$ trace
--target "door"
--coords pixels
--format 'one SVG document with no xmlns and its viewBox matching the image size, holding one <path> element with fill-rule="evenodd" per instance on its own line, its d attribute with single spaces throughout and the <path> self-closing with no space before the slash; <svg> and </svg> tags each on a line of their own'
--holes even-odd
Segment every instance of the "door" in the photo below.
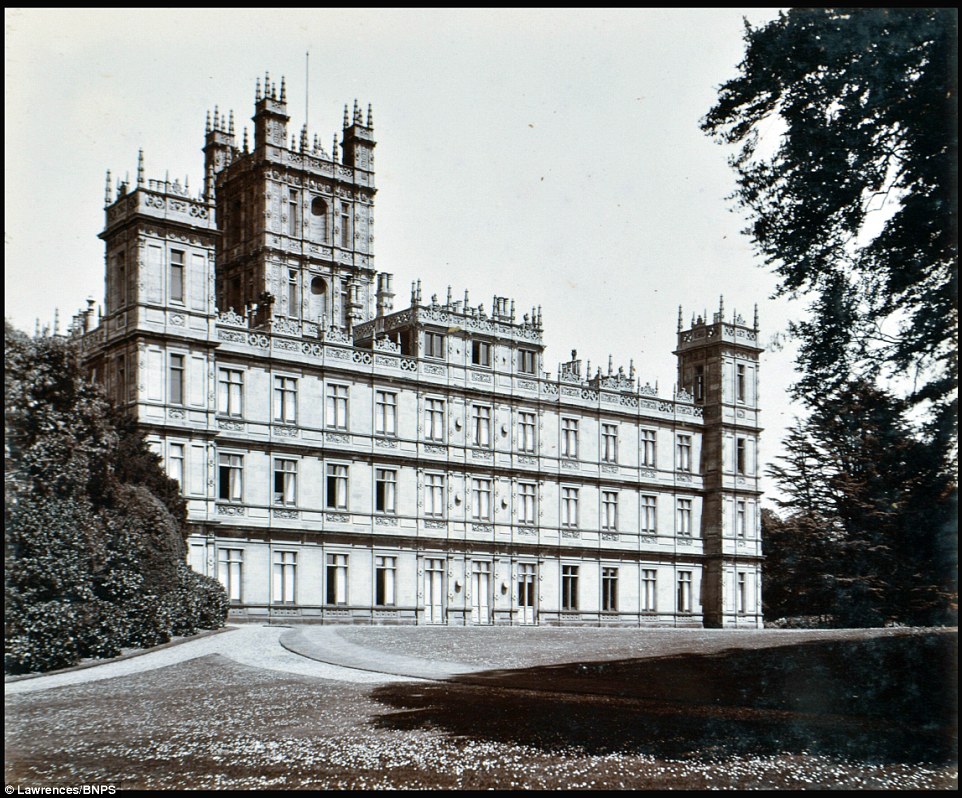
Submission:
<svg viewBox="0 0 962 798">
<path fill-rule="evenodd" d="M 471 617 L 472 623 L 478 625 L 486 625 L 491 623 L 490 601 L 491 591 L 491 563 L 474 561 L 472 565 L 471 588 L 471 604 L 472 608 Z"/>
<path fill-rule="evenodd" d="M 518 623 L 523 624 L 534 624 L 536 616 L 536 594 L 535 565 L 531 563 L 518 563 L 517 568 L 517 591 Z"/>
<path fill-rule="evenodd" d="M 444 559 L 426 559 L 424 569 L 424 595 L 425 609 L 424 616 L 426 624 L 444 624 L 443 613 L 444 606 L 443 595 Z"/>
</svg>

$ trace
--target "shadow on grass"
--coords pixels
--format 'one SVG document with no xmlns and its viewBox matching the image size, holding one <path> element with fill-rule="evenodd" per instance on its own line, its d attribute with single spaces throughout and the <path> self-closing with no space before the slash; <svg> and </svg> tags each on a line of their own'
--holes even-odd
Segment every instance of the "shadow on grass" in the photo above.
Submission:
<svg viewBox="0 0 962 798">
<path fill-rule="evenodd" d="M 868 640 L 828 641 L 759 649 L 734 649 L 708 655 L 680 655 L 661 658 L 579 663 L 471 674 L 432 684 L 395 684 L 376 689 L 374 699 L 396 711 L 378 718 L 379 726 L 394 729 L 442 728 L 452 735 L 532 746 L 551 752 L 574 746 L 590 754 L 621 753 L 649 754 L 661 758 L 718 758 L 734 754 L 753 755 L 809 752 L 877 762 L 946 762 L 957 758 L 957 632 L 884 637 Z"/>
</svg>

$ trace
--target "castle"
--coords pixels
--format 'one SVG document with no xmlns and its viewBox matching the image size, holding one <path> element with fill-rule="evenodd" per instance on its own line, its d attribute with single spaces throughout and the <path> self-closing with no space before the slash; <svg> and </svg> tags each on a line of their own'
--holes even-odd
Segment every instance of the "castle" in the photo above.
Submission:
<svg viewBox="0 0 962 798">
<path fill-rule="evenodd" d="M 679 309 L 676 388 L 668 399 L 620 368 L 585 372 L 575 352 L 553 378 L 544 371 L 541 308 L 518 315 L 513 300 L 495 295 L 489 310 L 454 295 L 423 297 L 419 281 L 412 286 L 409 306 L 396 311 L 393 276 L 373 268 L 374 139 L 372 109 L 345 111 L 342 135 L 327 153 L 306 129 L 290 136 L 285 87 L 266 78 L 256 89 L 252 147 L 245 131 L 239 147 L 232 114 L 207 116 L 204 187 L 196 196 L 178 182 L 145 179 L 141 153 L 135 185 L 106 183 L 105 311 L 95 327 L 92 305 L 73 319 L 89 370 L 143 427 L 171 477 L 179 480 L 190 511 L 189 561 L 194 570 L 220 578 L 231 599 L 231 620 L 299 619 L 313 622 L 761 627 L 759 486 L 758 324 L 719 312 L 684 326 Z"/>
</svg>

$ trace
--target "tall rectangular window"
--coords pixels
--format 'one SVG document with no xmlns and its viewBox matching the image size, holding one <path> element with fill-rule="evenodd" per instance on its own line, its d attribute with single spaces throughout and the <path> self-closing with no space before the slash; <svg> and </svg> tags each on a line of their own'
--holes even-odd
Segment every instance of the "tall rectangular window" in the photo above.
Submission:
<svg viewBox="0 0 962 798">
<path fill-rule="evenodd" d="M 736 400 L 739 402 L 745 402 L 747 393 L 747 379 L 746 366 L 742 364 L 738 364 L 736 367 Z"/>
<path fill-rule="evenodd" d="M 348 557 L 344 554 L 326 554 L 326 604 L 347 604 L 347 585 Z"/>
<path fill-rule="evenodd" d="M 295 319 L 299 319 L 301 314 L 300 311 L 300 296 L 298 280 L 298 272 L 294 270 L 290 270 L 288 276 L 288 317 Z"/>
<path fill-rule="evenodd" d="M 113 309 L 118 309 L 126 305 L 127 291 L 127 278 L 125 258 L 125 253 L 121 252 L 115 256 L 115 263 L 113 291 Z"/>
<path fill-rule="evenodd" d="M 699 402 L 704 401 L 704 366 L 700 365 L 695 367 L 694 392 L 694 399 Z"/>
<path fill-rule="evenodd" d="M 296 505 L 296 487 L 297 465 L 296 460 L 284 459 L 274 459 L 274 475 L 273 500 L 276 505 L 291 506 Z"/>
<path fill-rule="evenodd" d="M 536 523 L 536 485 L 533 483 L 518 483 L 518 524 L 533 525 Z"/>
<path fill-rule="evenodd" d="M 348 386 L 328 384 L 327 389 L 326 418 L 326 425 L 328 429 L 346 430 L 348 426 Z"/>
<path fill-rule="evenodd" d="M 221 415 L 239 417 L 243 416 L 243 372 L 239 370 L 220 368 L 218 375 L 218 391 L 217 412 Z"/>
<path fill-rule="evenodd" d="M 745 475 L 747 472 L 747 461 L 746 450 L 747 446 L 746 439 L 742 437 L 738 437 L 736 440 L 736 473 L 740 475 Z"/>
<path fill-rule="evenodd" d="M 738 500 L 736 503 L 736 516 L 735 529 L 737 537 L 743 539 L 747 538 L 747 506 L 745 500 Z"/>
<path fill-rule="evenodd" d="M 653 468 L 656 467 L 656 431 L 649 429 L 642 429 L 640 440 L 640 466 Z"/>
<path fill-rule="evenodd" d="M 296 190 L 290 189 L 288 199 L 288 235 L 293 236 L 297 236 L 298 226 L 298 195 Z"/>
<path fill-rule="evenodd" d="M 375 433 L 380 435 L 397 436 L 397 393 L 376 390 L 375 395 Z"/>
<path fill-rule="evenodd" d="M 392 514 L 396 513 L 396 497 L 397 471 L 393 469 L 385 469 L 377 468 L 375 472 L 375 510 L 381 513 Z"/>
<path fill-rule="evenodd" d="M 472 342 L 472 357 L 471 361 L 474 366 L 491 367 L 491 344 L 488 342 L 476 340 Z"/>
<path fill-rule="evenodd" d="M 652 612 L 656 611 L 656 587 L 657 571 L 654 569 L 642 569 L 641 600 L 641 611 L 646 612 Z"/>
<path fill-rule="evenodd" d="M 576 611 L 578 608 L 578 577 L 579 567 L 574 565 L 562 565 L 562 610 L 571 611 Z"/>
<path fill-rule="evenodd" d="M 388 556 L 375 556 L 375 605 L 380 606 L 394 606 L 396 602 L 396 558 Z"/>
<path fill-rule="evenodd" d="M 692 499 L 677 499 L 677 535 L 691 538 L 692 532 Z"/>
<path fill-rule="evenodd" d="M 602 611 L 609 612 L 616 612 L 618 608 L 618 603 L 617 599 L 618 591 L 618 569 L 613 567 L 602 567 Z"/>
<path fill-rule="evenodd" d="M 677 463 L 677 470 L 681 472 L 692 472 L 692 437 L 689 435 L 677 435 L 676 457 Z"/>
<path fill-rule="evenodd" d="M 218 577 L 223 586 L 228 597 L 231 602 L 241 602 L 242 549 L 218 549 Z"/>
<path fill-rule="evenodd" d="M 177 354 L 170 354 L 170 385 L 169 400 L 171 404 L 178 405 L 184 405 L 185 386 L 184 384 L 185 366 L 185 356 Z"/>
<path fill-rule="evenodd" d="M 444 359 L 445 355 L 445 336 L 439 333 L 429 332 L 424 332 L 424 357 L 436 359 Z"/>
<path fill-rule="evenodd" d="M 185 485 L 184 479 L 185 467 L 185 448 L 183 444 L 170 443 L 169 448 L 168 477 L 177 480 L 181 487 L 182 492 Z"/>
<path fill-rule="evenodd" d="M 281 423 L 288 424 L 296 424 L 296 404 L 297 380 L 289 377 L 275 376 L 274 381 L 274 420 Z"/>
<path fill-rule="evenodd" d="M 536 373 L 536 352 L 531 350 L 523 349 L 518 349 L 518 368 L 519 372 L 532 375 Z"/>
<path fill-rule="evenodd" d="M 425 438 L 430 441 L 441 442 L 445 441 L 445 402 L 441 399 L 433 399 L 429 398 L 425 400 Z"/>
<path fill-rule="evenodd" d="M 283 604 L 294 604 L 296 595 L 295 589 L 296 565 L 296 553 L 289 551 L 275 551 L 273 566 L 273 602 Z"/>
<path fill-rule="evenodd" d="M 352 241 L 351 226 L 351 219 L 350 206 L 343 202 L 340 207 L 340 227 L 341 247 L 345 249 L 350 249 Z"/>
<path fill-rule="evenodd" d="M 610 463 L 617 463 L 618 459 L 618 428 L 616 424 L 602 424 L 602 437 L 601 458 L 603 462 Z"/>
<path fill-rule="evenodd" d="M 578 458 L 578 420 L 570 418 L 562 418 L 561 423 L 561 456 L 568 458 Z"/>
<path fill-rule="evenodd" d="M 486 521 L 491 519 L 491 480 L 487 479 L 472 479 L 472 518 Z"/>
<path fill-rule="evenodd" d="M 224 501 L 241 502 L 243 498 L 243 456 L 234 454 L 219 453 L 218 458 L 219 479 L 218 490 L 218 498 Z"/>
<path fill-rule="evenodd" d="M 692 612 L 692 572 L 688 571 L 678 571 L 677 594 L 677 611 L 681 613 L 688 613 Z"/>
<path fill-rule="evenodd" d="M 519 412 L 518 417 L 518 450 L 521 452 L 534 452 L 536 448 L 536 440 L 535 436 L 536 426 L 536 414 L 532 412 Z"/>
<path fill-rule="evenodd" d="M 618 529 L 618 491 L 602 491 L 602 529 L 606 530 L 615 531 Z"/>
<path fill-rule="evenodd" d="M 577 488 L 563 487 L 561 491 L 562 495 L 561 516 L 561 525 L 565 527 L 578 527 L 578 509 L 579 491 Z"/>
<path fill-rule="evenodd" d="M 472 426 L 473 436 L 472 443 L 474 446 L 487 448 L 491 446 L 491 407 L 482 405 L 474 405 L 472 409 Z"/>
<path fill-rule="evenodd" d="M 336 464 L 328 464 L 326 469 L 327 479 L 326 505 L 327 509 L 345 510 L 348 506 L 348 466 Z"/>
<path fill-rule="evenodd" d="M 184 274 L 184 252 L 180 250 L 170 250 L 170 300 L 176 302 L 184 302 L 184 287 L 185 283 Z"/>
<path fill-rule="evenodd" d="M 424 502 L 425 514 L 429 516 L 441 517 L 445 516 L 444 475 L 440 474 L 425 474 L 425 491 Z"/>
<path fill-rule="evenodd" d="M 747 576 L 745 572 L 737 572 L 736 597 L 736 609 L 738 614 L 745 614 L 747 611 Z"/>
<path fill-rule="evenodd" d="M 640 506 L 641 512 L 640 516 L 641 532 L 644 534 L 655 534 L 657 530 L 656 496 L 644 495 L 640 497 Z"/>
</svg>

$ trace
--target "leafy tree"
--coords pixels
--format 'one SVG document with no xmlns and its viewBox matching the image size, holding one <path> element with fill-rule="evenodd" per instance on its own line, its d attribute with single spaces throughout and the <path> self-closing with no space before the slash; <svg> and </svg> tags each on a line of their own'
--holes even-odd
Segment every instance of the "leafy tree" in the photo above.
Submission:
<svg viewBox="0 0 962 798">
<path fill-rule="evenodd" d="M 788 436 L 786 464 L 771 469 L 786 493 L 787 517 L 773 538 L 792 552 L 806 552 L 808 542 L 829 547 L 815 559 L 833 585 L 836 613 L 850 623 L 873 623 L 885 619 L 937 620 L 956 601 L 957 523 L 958 270 L 957 265 L 957 10 L 923 9 L 793 9 L 760 28 L 745 27 L 746 52 L 738 76 L 722 85 L 718 101 L 702 121 L 703 130 L 738 149 L 730 161 L 737 175 L 736 200 L 751 218 L 748 232 L 766 263 L 780 279 L 779 294 L 809 299 L 808 317 L 788 325 L 799 344 L 799 380 L 792 391 L 810 415 Z M 769 570 L 792 560 L 770 554 Z M 793 540 L 792 535 L 814 535 L 813 541 Z"/>
</svg>

